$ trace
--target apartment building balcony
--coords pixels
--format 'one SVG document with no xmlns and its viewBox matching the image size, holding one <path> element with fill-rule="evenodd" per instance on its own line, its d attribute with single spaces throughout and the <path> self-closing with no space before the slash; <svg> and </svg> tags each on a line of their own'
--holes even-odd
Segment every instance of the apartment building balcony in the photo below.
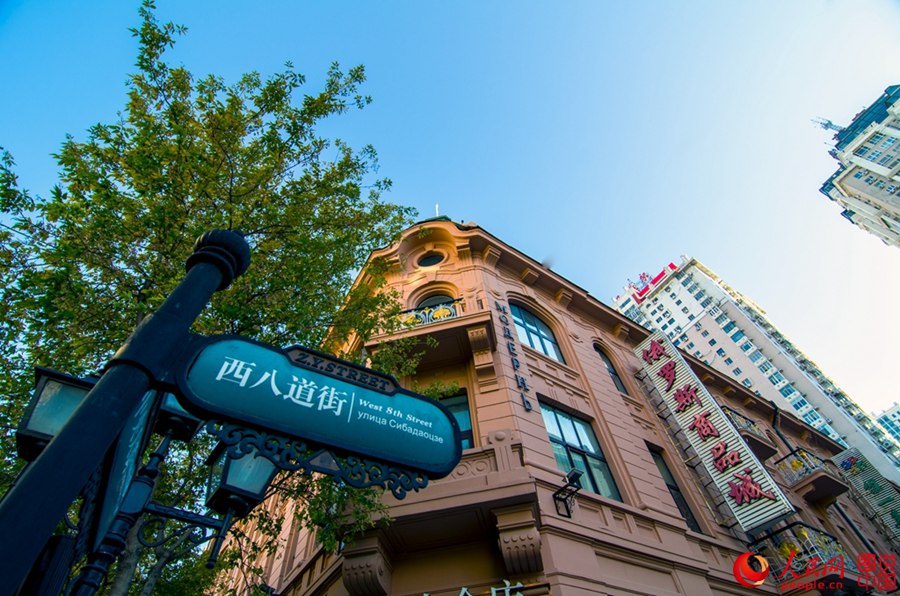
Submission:
<svg viewBox="0 0 900 596">
<path fill-rule="evenodd" d="M 848 491 L 850 487 L 842 478 L 837 470 L 830 464 L 804 449 L 800 448 L 774 463 L 774 467 L 778 469 L 787 484 L 807 501 L 813 504 L 828 504 L 840 495 Z"/>
<path fill-rule="evenodd" d="M 755 421 L 735 410 L 726 406 L 722 406 L 722 409 L 737 429 L 755 455 L 763 462 L 777 452 L 775 444 L 769 439 Z"/>
<path fill-rule="evenodd" d="M 844 591 L 857 587 L 858 573 L 856 557 L 835 537 L 820 529 L 802 522 L 794 522 L 783 528 L 772 531 L 749 545 L 750 551 L 758 552 L 768 561 L 771 570 L 769 576 L 781 585 L 783 594 L 798 591 L 787 587 L 788 582 L 792 585 L 809 581 L 823 582 L 842 581 Z"/>
<path fill-rule="evenodd" d="M 489 356 L 496 348 L 496 339 L 490 310 L 483 308 L 476 308 L 461 297 L 448 302 L 411 309 L 399 313 L 399 328 L 391 331 L 383 331 L 375 335 L 367 342 L 366 347 L 370 352 L 377 351 L 378 345 L 386 341 L 409 337 L 418 338 L 424 343 L 427 336 L 437 341 L 437 345 L 426 347 L 420 365 L 427 367 L 449 365 L 471 359 L 474 353 L 479 353 L 475 360 L 484 360 L 483 367 L 490 367 L 493 359 Z"/>
</svg>

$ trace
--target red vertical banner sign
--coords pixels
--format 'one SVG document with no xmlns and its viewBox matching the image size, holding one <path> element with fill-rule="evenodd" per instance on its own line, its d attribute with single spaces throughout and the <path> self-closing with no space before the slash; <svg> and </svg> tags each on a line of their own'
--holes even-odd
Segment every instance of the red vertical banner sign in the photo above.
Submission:
<svg viewBox="0 0 900 596">
<path fill-rule="evenodd" d="M 694 373 L 676 347 L 661 332 L 656 332 L 635 348 L 636 355 L 641 359 L 643 367 L 672 414 L 671 419 L 685 435 L 742 529 L 748 533 L 768 526 L 796 512 L 763 465 L 753 453 L 716 401 Z"/>
</svg>

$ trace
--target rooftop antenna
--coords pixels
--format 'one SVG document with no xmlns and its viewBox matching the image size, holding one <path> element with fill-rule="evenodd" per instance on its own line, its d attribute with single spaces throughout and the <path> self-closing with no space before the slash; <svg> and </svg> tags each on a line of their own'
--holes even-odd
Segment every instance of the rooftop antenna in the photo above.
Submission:
<svg viewBox="0 0 900 596">
<path fill-rule="evenodd" d="M 814 123 L 823 129 L 827 130 L 831 130 L 835 132 L 841 132 L 846 128 L 836 124 L 829 119 L 818 117 L 811 120 Z"/>
</svg>

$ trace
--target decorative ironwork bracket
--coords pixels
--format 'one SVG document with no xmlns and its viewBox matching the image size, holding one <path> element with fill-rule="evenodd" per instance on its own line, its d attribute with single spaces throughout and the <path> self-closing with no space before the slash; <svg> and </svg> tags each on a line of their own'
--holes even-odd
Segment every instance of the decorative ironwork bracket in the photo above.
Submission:
<svg viewBox="0 0 900 596">
<path fill-rule="evenodd" d="M 417 491 L 427 486 L 428 477 L 421 473 L 399 468 L 377 461 L 357 456 L 340 457 L 325 449 L 318 449 L 313 445 L 261 431 L 210 420 L 205 429 L 225 446 L 229 457 L 236 459 L 253 452 L 268 459 L 280 469 L 288 471 L 302 470 L 308 473 L 317 472 L 330 475 L 355 488 L 365 488 L 380 485 L 390 491 L 400 501 L 411 491 Z"/>
</svg>

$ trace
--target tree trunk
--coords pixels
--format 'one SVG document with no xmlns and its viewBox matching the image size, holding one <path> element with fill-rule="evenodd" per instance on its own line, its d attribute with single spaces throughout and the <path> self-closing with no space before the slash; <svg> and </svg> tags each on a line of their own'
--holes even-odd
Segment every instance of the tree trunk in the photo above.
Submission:
<svg viewBox="0 0 900 596">
<path fill-rule="evenodd" d="M 185 532 L 182 536 L 175 540 L 173 544 L 167 548 L 161 546 L 154 549 L 156 560 L 153 566 L 148 573 L 146 579 L 139 596 L 152 596 L 156 585 L 159 580 L 166 565 L 178 557 L 181 548 L 187 540 L 189 534 Z"/>
<path fill-rule="evenodd" d="M 127 596 L 129 588 L 133 580 L 134 576 L 140 557 L 143 548 L 138 539 L 138 529 L 141 520 L 139 519 L 127 536 L 126 545 L 125 549 L 117 564 L 115 576 L 111 584 L 108 596 Z"/>
</svg>

